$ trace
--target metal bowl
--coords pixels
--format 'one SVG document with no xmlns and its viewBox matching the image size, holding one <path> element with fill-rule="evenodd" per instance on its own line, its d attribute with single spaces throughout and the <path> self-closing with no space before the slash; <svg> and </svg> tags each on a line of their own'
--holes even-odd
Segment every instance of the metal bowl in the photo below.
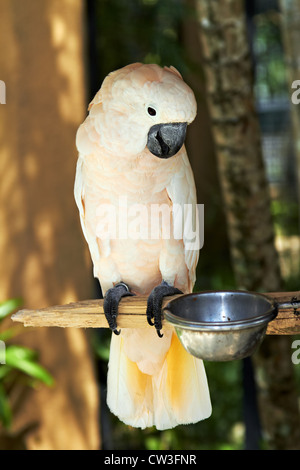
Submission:
<svg viewBox="0 0 300 470">
<path fill-rule="evenodd" d="M 189 353 L 198 358 L 209 361 L 227 361 L 239 359 L 252 355 L 261 343 L 265 335 L 268 323 L 277 316 L 277 306 L 274 300 L 262 294 L 239 291 L 218 291 L 216 292 L 205 292 L 183 295 L 169 302 L 163 310 L 164 318 L 174 326 L 178 337 L 183 346 Z"/>
</svg>

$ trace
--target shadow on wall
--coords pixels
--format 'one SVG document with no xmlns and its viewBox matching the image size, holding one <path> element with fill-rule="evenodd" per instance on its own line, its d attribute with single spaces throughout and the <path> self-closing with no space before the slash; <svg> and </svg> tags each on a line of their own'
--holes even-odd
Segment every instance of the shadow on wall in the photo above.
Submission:
<svg viewBox="0 0 300 470">
<path fill-rule="evenodd" d="M 5 25 L 0 38 L 1 50 L 6 52 L 1 59 L 1 68 L 7 88 L 7 104 L 1 108 L 0 155 L 0 171 L 2 175 L 0 216 L 1 224 L 0 245 L 2 261 L 0 271 L 2 296 L 23 295 L 27 302 L 41 306 L 81 295 L 87 295 L 83 272 L 87 273 L 91 262 L 84 251 L 85 245 L 81 232 L 78 215 L 73 196 L 73 188 L 77 154 L 75 144 L 75 135 L 79 124 L 84 118 L 84 111 L 86 107 L 82 67 L 82 37 L 78 33 L 82 27 L 78 20 L 80 16 L 73 1 L 61 2 L 48 2 L 28 1 L 25 8 L 20 8 L 19 1 L 13 0 L 2 5 L 3 13 L 11 19 Z M 69 14 L 68 4 L 72 4 L 73 15 Z"/>
<path fill-rule="evenodd" d="M 1 29 L 0 36 L 0 62 L 1 78 L 7 85 L 7 103 L 0 106 L 0 172 L 1 176 L 0 199 L 0 297 L 4 300 L 11 297 L 24 297 L 24 307 L 38 308 L 93 297 L 93 283 L 90 259 L 80 226 L 78 213 L 73 196 L 73 189 L 77 156 L 75 141 L 76 130 L 84 118 L 86 109 L 83 50 L 84 30 L 83 26 L 84 4 L 83 0 L 27 0 L 21 3 L 17 0 L 2 0 L 0 4 Z M 29 422 L 39 422 L 38 428 L 30 434 L 27 444 L 30 449 L 95 449 L 99 447 L 98 417 L 98 393 L 86 334 L 82 330 L 40 329 L 32 332 L 27 330 L 20 340 L 40 353 L 40 361 L 54 376 L 56 383 L 55 389 L 32 390 L 24 400 L 15 421 L 16 428 L 25 428 Z"/>
</svg>

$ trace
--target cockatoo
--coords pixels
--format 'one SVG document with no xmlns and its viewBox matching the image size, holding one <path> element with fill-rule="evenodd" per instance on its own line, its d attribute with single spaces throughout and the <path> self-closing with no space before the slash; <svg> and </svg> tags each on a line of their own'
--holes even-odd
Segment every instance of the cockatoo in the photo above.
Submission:
<svg viewBox="0 0 300 470">
<path fill-rule="evenodd" d="M 162 329 L 161 308 L 163 298 L 169 295 L 192 292 L 199 250 L 187 246 L 186 229 L 179 238 L 175 233 L 182 221 L 178 208 L 187 205 L 196 206 L 196 193 L 193 175 L 184 145 L 187 127 L 196 117 L 196 101 L 192 91 L 175 68 L 135 63 L 108 74 L 90 105 L 88 116 L 78 130 L 76 140 L 78 154 L 74 194 L 79 211 L 82 229 L 90 250 L 95 276 L 99 280 L 104 296 L 104 310 L 109 326 L 113 332 L 111 340 L 107 382 L 107 404 L 111 411 L 125 423 L 134 427 L 144 428 L 154 426 L 159 430 L 169 429 L 181 424 L 194 423 L 211 416 L 211 403 L 205 370 L 202 361 L 187 353 L 172 330 Z M 144 328 L 125 328 L 120 331 L 117 326 L 118 305 L 122 298 L 129 295 L 147 295 L 148 299 Z M 169 208 L 170 217 L 153 216 L 152 208 Z M 138 231 L 124 229 L 129 223 L 139 225 Z M 156 227 L 151 236 L 144 230 L 149 224 Z M 139 224 L 133 215 L 140 211 Z"/>
</svg>

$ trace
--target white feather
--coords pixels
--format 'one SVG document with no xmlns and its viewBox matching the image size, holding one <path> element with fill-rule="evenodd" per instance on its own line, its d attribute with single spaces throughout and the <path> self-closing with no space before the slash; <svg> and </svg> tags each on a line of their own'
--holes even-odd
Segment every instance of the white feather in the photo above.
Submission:
<svg viewBox="0 0 300 470">
<path fill-rule="evenodd" d="M 97 238 L 93 232 L 89 230 L 85 220 L 85 190 L 83 174 L 84 157 L 80 153 L 79 155 L 77 163 L 75 180 L 74 191 L 74 195 L 77 206 L 79 210 L 80 218 L 81 225 L 84 236 L 88 244 L 89 249 L 93 263 L 94 269 L 94 275 L 96 278 L 98 274 L 96 269 L 97 265 L 100 260 L 100 256 L 99 247 L 97 240 Z M 106 251 L 109 251 L 109 246 L 106 246 Z M 109 244 L 109 240 L 107 240 L 105 245 Z"/>
<path fill-rule="evenodd" d="M 182 164 L 181 171 L 174 174 L 174 175 L 166 189 L 175 209 L 173 212 L 173 220 L 174 232 L 175 234 L 182 231 L 183 237 L 185 262 L 189 272 L 190 283 L 189 290 L 191 291 L 194 285 L 196 277 L 196 268 L 199 258 L 199 249 L 188 249 L 189 243 L 190 241 L 187 236 L 190 233 L 187 226 L 190 222 L 188 218 L 189 213 L 186 206 L 192 207 L 193 217 L 196 219 L 198 215 L 197 208 L 197 202 L 196 189 L 192 170 L 187 155 L 185 148 L 181 150 Z"/>
</svg>

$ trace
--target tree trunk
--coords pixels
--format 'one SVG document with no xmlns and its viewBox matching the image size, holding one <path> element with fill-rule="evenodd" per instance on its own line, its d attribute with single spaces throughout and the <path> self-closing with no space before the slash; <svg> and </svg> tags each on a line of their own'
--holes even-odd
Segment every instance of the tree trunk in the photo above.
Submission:
<svg viewBox="0 0 300 470">
<path fill-rule="evenodd" d="M 281 26 L 287 75 L 287 83 L 289 92 L 291 96 L 291 106 L 290 106 L 294 138 L 293 141 L 297 164 L 297 177 L 298 189 L 300 186 L 300 106 L 299 102 L 300 95 L 298 91 L 300 84 L 300 54 L 299 50 L 300 38 L 300 0 L 280 0 L 281 13 Z M 292 84 L 296 81 L 298 81 L 296 89 L 292 88 Z M 292 98 L 293 92 L 296 92 L 296 103 Z"/>
<path fill-rule="evenodd" d="M 86 107 L 84 70 L 83 37 L 84 1 L 80 0 L 0 0 L 1 29 L 0 34 L 0 77 L 7 85 L 6 105 L 0 105 L 0 170 L 1 176 L 0 199 L 0 300 L 12 297 L 23 297 L 25 308 L 39 308 L 89 298 L 93 295 L 91 265 L 82 234 L 73 195 L 73 187 L 77 155 L 75 145 L 75 136 L 78 125 L 84 119 Z M 56 450 L 99 449 L 98 392 L 92 358 L 86 334 L 82 329 L 46 329 L 27 330 L 15 340 L 39 351 L 41 364 L 51 372 L 56 382 L 54 388 L 40 387 L 23 396 L 19 407 L 19 396 L 11 397 L 15 407 L 13 434 L 30 427 L 30 434 L 23 436 L 28 449 Z"/>
<path fill-rule="evenodd" d="M 277 254 L 274 247 L 273 226 L 270 213 L 269 190 L 265 178 L 258 121 L 255 112 L 252 90 L 252 69 L 246 32 L 243 2 L 230 0 L 220 1 L 216 0 L 210 1 L 201 0 L 197 2 L 201 29 L 201 34 L 204 56 L 208 99 L 218 160 L 220 180 L 223 190 L 225 210 L 227 217 L 234 271 L 240 288 L 251 290 L 279 290 L 280 278 Z"/>
<path fill-rule="evenodd" d="M 269 188 L 265 176 L 259 127 L 253 94 L 253 74 L 247 33 L 244 3 L 240 0 L 196 0 L 200 28 L 200 37 L 203 50 L 207 95 L 218 162 L 220 182 L 222 187 L 231 249 L 232 262 L 238 288 L 256 291 L 280 291 L 281 279 L 278 258 L 274 245 L 273 225 L 270 210 Z M 264 378 L 264 389 L 259 382 L 259 398 L 264 431 L 271 448 L 299 448 L 299 429 L 298 408 L 295 393 L 290 343 L 289 338 L 268 337 L 255 358 L 256 368 Z M 285 407 L 281 408 L 282 396 L 285 400 Z"/>
<path fill-rule="evenodd" d="M 192 71 L 184 78 L 194 91 L 198 104 L 197 115 L 195 121 L 189 128 L 186 143 L 189 158 L 194 174 L 197 191 L 198 203 L 204 204 L 205 210 L 204 239 L 205 248 L 201 250 L 197 271 L 195 290 L 209 290 L 215 288 L 214 284 L 216 277 L 211 261 L 211 253 L 214 253 L 220 272 L 217 282 L 224 282 L 228 271 L 232 279 L 232 272 L 230 264 L 229 242 L 227 234 L 226 219 L 221 203 L 222 197 L 218 173 L 214 144 L 206 99 L 205 85 L 202 72 L 201 55 L 201 48 L 199 39 L 197 18 L 193 15 L 186 15 L 182 30 L 184 45 L 194 66 Z M 193 0 L 186 0 L 187 6 L 190 10 L 195 8 Z M 219 243 L 221 238 L 224 243 Z"/>
</svg>

